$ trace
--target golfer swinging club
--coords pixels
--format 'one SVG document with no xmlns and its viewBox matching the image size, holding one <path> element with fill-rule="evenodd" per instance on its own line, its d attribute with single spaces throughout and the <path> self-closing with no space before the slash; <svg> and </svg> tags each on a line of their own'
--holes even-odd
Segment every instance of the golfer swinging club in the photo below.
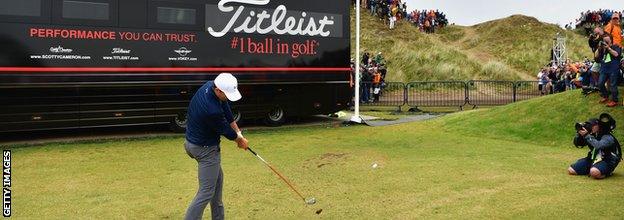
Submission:
<svg viewBox="0 0 624 220">
<path fill-rule="evenodd" d="M 185 219 L 188 220 L 202 219 L 203 212 L 209 202 L 211 205 L 212 219 L 224 219 L 224 209 L 222 201 L 223 174 L 220 162 L 220 136 L 222 135 L 231 140 L 235 141 L 240 149 L 248 149 L 248 141 L 242 135 L 234 119 L 229 105 L 227 100 L 234 101 L 238 101 L 242 97 L 237 88 L 237 80 L 232 74 L 226 73 L 222 73 L 216 77 L 215 81 L 210 81 L 206 83 L 196 92 L 191 101 L 188 110 L 188 121 L 186 131 L 186 136 L 185 149 L 188 155 L 198 162 L 198 174 L 199 188 L 197 193 L 187 210 Z"/>
</svg>

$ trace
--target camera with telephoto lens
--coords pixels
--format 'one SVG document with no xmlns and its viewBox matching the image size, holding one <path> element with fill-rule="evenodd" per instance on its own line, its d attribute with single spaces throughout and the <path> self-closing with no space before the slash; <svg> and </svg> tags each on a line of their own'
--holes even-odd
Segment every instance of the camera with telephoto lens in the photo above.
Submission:
<svg viewBox="0 0 624 220">
<path fill-rule="evenodd" d="M 616 128 L 616 123 L 615 119 L 607 113 L 602 113 L 599 117 L 598 119 L 589 119 L 588 121 L 580 123 L 579 122 L 575 123 L 575 128 L 577 132 L 584 128 L 588 131 L 592 132 L 592 127 L 594 124 L 598 124 L 602 130 L 606 133 L 608 133 L 612 131 Z"/>
<path fill-rule="evenodd" d="M 590 119 L 585 122 L 579 123 L 575 123 L 575 128 L 577 132 L 577 134 L 583 129 L 584 129 L 589 133 L 591 133 L 593 129 L 591 128 L 595 125 L 598 125 L 600 128 L 598 134 L 592 134 L 594 135 L 598 135 L 611 133 L 615 128 L 616 126 L 616 122 L 610 115 L 606 113 L 602 113 L 597 120 L 595 117 Z M 577 145 L 576 140 L 574 145 L 578 148 L 582 148 L 585 146 L 583 145 Z"/>
</svg>

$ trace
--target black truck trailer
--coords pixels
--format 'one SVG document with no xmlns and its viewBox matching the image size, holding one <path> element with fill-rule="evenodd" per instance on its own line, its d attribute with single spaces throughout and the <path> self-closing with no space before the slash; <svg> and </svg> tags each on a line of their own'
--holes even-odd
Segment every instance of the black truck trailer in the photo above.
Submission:
<svg viewBox="0 0 624 220">
<path fill-rule="evenodd" d="M 184 130 L 187 105 L 196 89 L 222 72 L 232 73 L 238 78 L 243 99 L 232 105 L 237 119 L 265 119 L 269 124 L 280 125 L 287 117 L 330 113 L 345 109 L 350 100 L 349 78 L 350 62 L 349 2 L 344 0 L 147 0 L 0 0 L 0 132 L 103 127 L 156 124 L 171 124 L 175 130 Z"/>
</svg>

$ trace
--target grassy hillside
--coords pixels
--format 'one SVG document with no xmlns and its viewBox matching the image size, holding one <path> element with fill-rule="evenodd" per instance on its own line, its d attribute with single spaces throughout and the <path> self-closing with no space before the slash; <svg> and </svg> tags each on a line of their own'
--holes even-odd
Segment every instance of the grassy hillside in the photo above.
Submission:
<svg viewBox="0 0 624 220">
<path fill-rule="evenodd" d="M 575 133 L 574 122 L 585 122 L 589 117 L 597 118 L 601 113 L 606 112 L 612 115 L 620 124 L 615 133 L 617 137 L 624 138 L 624 128 L 621 127 L 624 122 L 624 113 L 621 106 L 616 108 L 607 108 L 602 104 L 598 104 L 599 96 L 595 94 L 585 97 L 578 89 L 568 92 L 542 97 L 485 110 L 462 112 L 448 116 L 439 121 L 446 130 L 450 132 L 473 136 L 483 136 L 493 138 L 532 143 L 547 146 L 572 146 L 572 138 Z"/>
<path fill-rule="evenodd" d="M 550 50 L 553 38 L 557 32 L 565 33 L 568 37 L 567 48 L 573 60 L 579 60 L 586 56 L 591 57 L 591 53 L 587 47 L 583 36 L 561 29 L 555 25 L 545 24 L 532 17 L 517 15 L 468 27 L 458 26 L 450 26 L 440 30 L 435 34 L 425 34 L 420 32 L 413 26 L 405 22 L 399 23 L 396 29 L 390 30 L 378 19 L 362 12 L 361 19 L 361 47 L 362 51 L 374 52 L 381 51 L 389 61 L 389 80 L 394 81 L 490 79 L 505 80 L 533 80 L 535 74 L 550 58 Z M 351 22 L 352 33 L 355 33 L 355 16 L 352 10 Z M 355 54 L 355 34 L 352 34 L 352 53 Z"/>
<path fill-rule="evenodd" d="M 521 15 L 515 15 L 504 19 L 491 21 L 469 27 L 476 33 L 480 33 L 462 43 L 466 49 L 475 48 L 478 50 L 491 54 L 515 68 L 532 73 L 541 67 L 544 63 L 550 59 L 550 49 L 552 48 L 553 40 L 557 33 L 561 33 L 567 37 L 567 46 L 568 57 L 574 60 L 580 60 L 586 57 L 591 57 L 591 52 L 587 45 L 587 41 L 585 37 L 572 31 L 567 31 L 554 24 L 546 24 L 539 21 L 535 18 Z"/>
</svg>

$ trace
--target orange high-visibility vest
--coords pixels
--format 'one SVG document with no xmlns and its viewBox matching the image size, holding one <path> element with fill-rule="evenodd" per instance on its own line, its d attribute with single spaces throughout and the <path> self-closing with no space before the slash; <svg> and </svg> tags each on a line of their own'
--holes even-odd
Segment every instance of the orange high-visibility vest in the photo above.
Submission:
<svg viewBox="0 0 624 220">
<path fill-rule="evenodd" d="M 373 79 L 373 83 L 380 83 L 381 81 L 381 74 L 377 73 L 375 73 L 373 77 L 374 77 Z"/>
<path fill-rule="evenodd" d="M 611 21 L 609 24 L 605 26 L 605 32 L 611 34 L 612 36 L 613 44 L 617 45 L 621 47 L 622 47 L 622 31 L 619 25 L 614 25 Z"/>
</svg>

